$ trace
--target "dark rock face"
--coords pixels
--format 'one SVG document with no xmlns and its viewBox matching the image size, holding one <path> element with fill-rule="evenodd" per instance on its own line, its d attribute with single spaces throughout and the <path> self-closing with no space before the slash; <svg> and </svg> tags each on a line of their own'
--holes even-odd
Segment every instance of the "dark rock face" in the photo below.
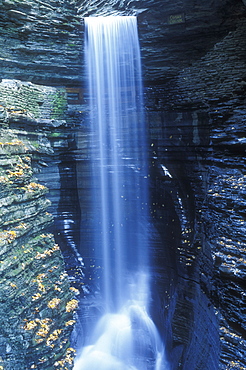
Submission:
<svg viewBox="0 0 246 370">
<path fill-rule="evenodd" d="M 146 91 L 147 110 L 161 112 L 170 109 L 178 113 L 169 116 L 168 125 L 159 124 L 162 113 L 151 113 L 155 118 L 151 126 L 157 137 L 159 162 L 165 165 L 193 201 L 185 205 L 186 216 L 192 223 L 194 231 L 193 236 L 177 248 L 181 253 L 182 263 L 176 267 L 184 285 L 185 280 L 198 282 L 198 291 L 208 297 L 208 310 L 201 294 L 198 300 L 202 305 L 201 318 L 203 309 L 214 327 L 202 335 L 204 325 L 193 327 L 193 333 L 200 333 L 203 338 L 209 337 L 209 346 L 215 342 L 218 322 L 209 312 L 211 306 L 215 306 L 215 311 L 220 327 L 221 353 L 212 352 L 203 363 L 202 357 L 195 361 L 196 342 L 200 348 L 200 343 L 187 337 L 188 329 L 183 325 L 185 315 L 190 327 L 194 317 L 191 313 L 196 306 L 195 299 L 191 306 L 185 310 L 187 298 L 181 300 L 180 295 L 184 288 L 178 289 L 178 299 L 173 322 L 174 347 L 180 342 L 184 344 L 188 338 L 188 348 L 182 352 L 180 367 L 195 368 L 245 368 L 245 330 L 244 293 L 245 287 L 243 282 L 245 254 L 243 244 L 244 226 L 244 180 L 245 170 L 244 120 L 245 112 L 244 106 L 245 94 L 244 90 L 245 70 L 245 9 L 240 2 L 233 4 L 229 2 L 223 6 L 223 13 L 218 7 L 213 16 L 213 9 L 208 15 L 209 20 L 206 26 L 194 23 L 196 32 L 206 29 L 216 33 L 212 35 L 198 33 L 200 39 L 205 41 L 200 50 L 196 40 L 187 45 L 182 61 L 172 49 L 170 53 L 166 49 L 164 64 L 152 62 L 153 70 L 161 73 L 158 82 L 147 73 L 148 87 Z M 187 32 L 192 32 L 188 25 L 180 23 L 173 32 L 179 40 L 187 42 Z M 178 160 L 183 172 L 172 171 L 173 166 L 177 168 Z M 179 34 L 178 27 L 183 27 L 184 39 Z M 199 256 L 194 252 L 194 246 L 203 252 Z M 184 116 L 190 115 L 194 118 L 190 121 L 184 120 Z M 171 39 L 177 48 L 177 39 Z M 187 58 L 187 53 L 192 50 L 193 54 Z M 190 47 L 195 42 L 195 50 Z M 191 353 L 194 362 L 188 357 Z M 143 46 L 148 40 L 142 40 Z M 164 71 L 165 63 L 169 67 Z M 227 18 L 228 11 L 232 17 Z M 202 119 L 201 114 L 208 117 Z M 184 200 L 184 192 L 180 199 Z M 193 138 L 188 136 L 193 132 Z"/>
<path fill-rule="evenodd" d="M 3 72 L 2 76 L 5 78 L 14 78 L 34 82 L 45 83 L 63 85 L 76 83 L 81 72 L 81 63 L 82 55 L 81 38 L 78 36 L 80 32 L 80 20 L 75 13 L 75 3 L 69 0 L 42 2 L 31 1 L 1 0 L 0 36 L 0 44 L 3 51 L 0 62 L 0 66 Z"/>
<path fill-rule="evenodd" d="M 206 156 L 208 151 L 209 137 L 208 123 L 209 118 L 206 112 L 197 111 L 162 112 L 149 109 L 147 116 L 150 129 L 150 143 L 153 153 L 151 176 L 153 182 L 152 195 L 152 208 L 153 222 L 161 237 L 161 245 L 157 250 L 156 260 L 158 275 L 156 283 L 158 287 L 160 296 L 160 306 L 165 308 L 162 317 L 167 346 L 173 368 L 216 369 L 219 365 L 219 347 L 218 324 L 213 305 L 213 296 L 215 289 L 213 281 L 213 268 L 211 252 L 205 238 L 205 226 L 202 219 L 205 208 L 204 197 L 207 191 L 207 179 Z M 169 287 L 162 292 L 162 286 Z"/>
<path fill-rule="evenodd" d="M 64 252 L 67 244 L 79 243 L 76 221 L 77 215 L 86 223 L 90 206 L 89 192 L 88 143 L 85 114 L 86 102 L 67 105 L 68 91 L 64 87 L 84 86 L 83 63 L 83 17 L 88 15 L 137 14 L 145 85 L 146 118 L 150 135 L 150 172 L 152 180 L 151 202 L 152 206 L 154 256 L 156 267 L 153 290 L 157 292 L 158 310 L 153 310 L 153 315 L 165 339 L 173 369 L 245 369 L 245 236 L 245 89 L 246 77 L 245 54 L 245 1 L 238 0 L 122 1 L 49 1 L 45 3 L 31 1 L 1 0 L 2 9 L 0 23 L 0 42 L 2 49 L 0 64 L 3 78 L 13 78 L 45 84 L 45 88 L 15 82 L 4 98 L 8 108 L 0 107 L 0 118 L 4 122 L 8 118 L 11 129 L 18 130 L 18 141 L 28 138 L 37 177 L 51 189 L 49 197 L 52 201 L 51 211 L 57 218 L 57 226 Z M 20 210 L 12 205 L 3 214 L 3 222 L 11 221 L 12 214 L 21 219 L 28 211 L 45 213 L 46 201 L 41 193 Z M 22 163 L 17 155 L 10 170 L 13 177 L 20 167 L 26 165 L 26 188 L 31 182 L 27 163 Z M 60 224 L 70 224 L 75 228 L 74 234 L 69 231 L 62 234 Z M 42 227 L 48 227 L 50 218 L 46 215 Z M 52 117 L 44 114 L 53 105 Z M 52 89 L 47 85 L 60 85 L 60 89 Z M 31 99 L 35 89 L 35 105 Z M 77 198 L 77 185 L 81 196 Z M 77 129 L 82 121 L 83 129 Z M 52 99 L 43 99 L 52 94 Z M 3 344 L 5 354 L 8 348 Z"/>
<path fill-rule="evenodd" d="M 205 228 L 203 232 L 204 237 L 203 248 L 211 253 L 213 260 L 213 272 L 211 277 L 216 289 L 209 292 L 212 304 L 216 306 L 219 313 L 221 342 L 220 368 L 244 368 L 245 346 L 245 314 L 242 308 L 244 304 L 244 291 L 245 287 L 243 282 L 245 253 L 243 245 L 244 233 L 244 166 L 245 156 L 244 133 L 244 91 L 245 65 L 243 57 L 245 53 L 245 21 L 244 17 L 240 17 L 235 24 L 235 29 L 226 35 L 218 42 L 198 61 L 194 62 L 192 66 L 182 71 L 177 77 L 176 96 L 182 96 L 182 100 L 177 100 L 178 105 L 198 107 L 205 106 L 210 118 L 209 123 L 211 140 L 204 163 L 207 179 L 206 178 L 207 189 L 202 189 L 204 198 L 201 220 Z M 197 188 L 194 193 L 197 199 L 201 193 Z M 208 276 L 206 271 L 204 276 Z"/>
</svg>

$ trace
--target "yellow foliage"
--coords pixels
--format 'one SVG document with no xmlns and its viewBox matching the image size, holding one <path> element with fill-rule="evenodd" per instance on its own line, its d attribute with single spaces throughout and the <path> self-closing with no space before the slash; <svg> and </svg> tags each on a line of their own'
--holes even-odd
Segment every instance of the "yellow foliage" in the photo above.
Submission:
<svg viewBox="0 0 246 370">
<path fill-rule="evenodd" d="M 36 334 L 39 336 L 44 337 L 46 337 L 49 331 L 49 327 L 47 324 L 47 327 L 42 327 L 38 330 Z"/>
<path fill-rule="evenodd" d="M 75 349 L 71 348 L 68 348 L 66 352 L 65 357 L 61 360 L 55 362 L 54 366 L 56 367 L 60 366 L 62 367 L 56 370 L 64 369 L 67 369 L 66 364 L 70 364 L 71 366 L 73 363 L 74 357 L 75 351 L 76 353 Z"/>
<path fill-rule="evenodd" d="M 37 259 L 42 259 L 52 255 L 55 251 L 59 250 L 59 246 L 56 244 L 51 248 L 53 249 L 47 249 L 42 252 L 44 253 L 37 252 L 36 256 L 34 257 Z M 41 236 L 42 238 L 47 237 L 42 234 Z M 53 266 L 53 268 L 58 268 L 57 266 Z"/>
<path fill-rule="evenodd" d="M 54 290 L 62 292 L 62 289 L 55 284 L 54 286 Z"/>
<path fill-rule="evenodd" d="M 11 243 L 17 236 L 17 235 L 16 231 L 12 230 L 5 230 L 2 232 L 0 232 L 0 240 L 5 240 L 9 243 Z"/>
<path fill-rule="evenodd" d="M 39 293 L 37 293 L 32 296 L 32 301 L 34 301 L 40 298 L 41 296 L 41 294 Z"/>
<path fill-rule="evenodd" d="M 27 322 L 26 323 L 24 327 L 25 330 L 31 330 L 39 326 L 40 324 L 40 328 L 38 332 L 37 331 L 37 335 L 39 335 L 44 336 L 40 334 L 45 332 L 43 331 L 46 331 L 48 334 L 49 329 L 49 325 L 52 321 L 51 319 L 47 318 L 43 319 L 37 319 L 29 321 L 25 320 L 23 320 Z"/>
<path fill-rule="evenodd" d="M 65 326 L 69 326 L 74 325 L 76 321 L 74 320 L 70 320 L 66 322 L 65 321 Z"/>
<path fill-rule="evenodd" d="M 26 322 L 26 323 L 24 327 L 25 330 L 31 330 L 38 326 L 37 322 L 33 320 L 32 321 Z"/>
<path fill-rule="evenodd" d="M 23 175 L 24 173 L 23 169 L 19 169 L 18 171 L 13 171 L 9 170 L 5 171 L 8 173 L 8 177 L 19 177 Z"/>
<path fill-rule="evenodd" d="M 64 272 L 60 275 L 60 280 L 64 280 L 67 276 L 68 278 L 68 274 Z"/>
<path fill-rule="evenodd" d="M 67 354 L 76 353 L 76 350 L 74 348 L 70 347 L 69 347 L 66 352 Z"/>
<path fill-rule="evenodd" d="M 78 306 L 78 301 L 75 299 L 70 300 L 68 303 L 67 301 L 66 308 L 66 312 L 70 312 L 76 310 Z"/>
<path fill-rule="evenodd" d="M 15 228 L 18 229 L 27 229 L 28 227 L 26 223 L 22 222 Z"/>
<path fill-rule="evenodd" d="M 46 274 L 42 273 L 38 275 L 37 274 L 37 278 L 32 280 L 33 282 L 37 282 L 38 286 L 38 290 L 42 292 L 46 292 L 45 286 L 44 286 L 42 282 L 43 282 L 43 278 L 46 277 Z"/>
<path fill-rule="evenodd" d="M 68 288 L 76 294 L 79 294 L 79 290 L 78 289 L 74 287 L 72 287 Z"/>
<path fill-rule="evenodd" d="M 27 185 L 27 189 L 29 192 L 33 192 L 37 190 L 45 190 L 46 188 L 45 186 L 34 182 L 31 182 L 31 183 Z"/>
<path fill-rule="evenodd" d="M 47 303 L 47 306 L 52 309 L 58 308 L 57 307 L 59 304 L 61 300 L 62 299 L 57 298 L 53 298 L 52 300 Z"/>
<path fill-rule="evenodd" d="M 55 330 L 51 333 L 47 339 L 46 343 L 47 345 L 48 346 L 53 347 L 54 345 L 50 342 L 53 342 L 57 340 L 62 331 L 62 329 L 57 329 Z"/>
</svg>

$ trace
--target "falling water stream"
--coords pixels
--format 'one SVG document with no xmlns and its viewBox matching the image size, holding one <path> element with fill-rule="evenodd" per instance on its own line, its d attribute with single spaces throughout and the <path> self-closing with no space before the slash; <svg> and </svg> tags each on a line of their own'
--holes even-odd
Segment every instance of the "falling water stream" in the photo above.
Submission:
<svg viewBox="0 0 246 370">
<path fill-rule="evenodd" d="M 165 359 L 164 348 L 155 325 L 149 315 L 150 288 L 149 263 L 150 257 L 148 251 L 149 247 L 148 232 L 149 227 L 148 208 L 148 184 L 147 147 L 144 116 L 143 112 L 141 70 L 140 56 L 136 17 L 108 16 L 110 17 L 93 17 L 85 18 L 85 50 L 90 102 L 91 150 L 92 161 L 91 172 L 93 215 L 93 240 L 96 260 L 101 261 L 101 283 L 100 292 L 104 306 L 103 313 L 76 360 L 74 370 L 166 370 L 168 367 Z"/>
</svg>

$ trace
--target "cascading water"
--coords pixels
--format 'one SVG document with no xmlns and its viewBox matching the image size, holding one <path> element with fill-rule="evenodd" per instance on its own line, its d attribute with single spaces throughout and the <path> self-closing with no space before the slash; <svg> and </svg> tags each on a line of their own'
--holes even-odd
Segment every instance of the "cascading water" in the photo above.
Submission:
<svg viewBox="0 0 246 370">
<path fill-rule="evenodd" d="M 148 243 L 148 178 L 146 137 L 143 110 L 140 56 L 136 17 L 93 17 L 85 18 L 86 48 L 86 62 L 89 85 L 91 138 L 93 205 L 93 221 L 95 258 L 101 262 L 102 275 L 101 294 L 104 305 L 104 312 L 90 338 L 76 360 L 74 370 L 157 370 L 168 369 L 162 344 L 157 330 L 148 313 L 149 298 Z"/>
</svg>

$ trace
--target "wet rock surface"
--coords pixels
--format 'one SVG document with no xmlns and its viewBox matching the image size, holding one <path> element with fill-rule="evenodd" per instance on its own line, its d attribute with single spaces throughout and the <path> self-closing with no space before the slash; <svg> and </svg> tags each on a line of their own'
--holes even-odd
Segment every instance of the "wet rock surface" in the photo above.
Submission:
<svg viewBox="0 0 246 370">
<path fill-rule="evenodd" d="M 203 234 L 205 238 L 203 244 L 213 260 L 213 265 L 211 278 L 215 287 L 210 293 L 211 301 L 219 312 L 221 341 L 220 368 L 245 368 L 245 331 L 244 294 L 245 286 L 243 282 L 245 253 L 244 246 L 244 239 L 245 215 L 244 208 L 245 168 L 244 121 L 244 94 L 245 64 L 242 57 L 245 53 L 244 38 L 245 20 L 240 16 L 234 30 L 217 42 L 210 51 L 191 67 L 181 72 L 178 78 L 178 85 L 183 98 L 181 103 L 196 106 L 207 106 L 207 111 L 209 115 L 210 141 L 204 164 L 207 188 L 202 188 L 204 200 L 201 210 L 202 215 L 201 220 L 204 226 Z M 196 188 L 194 197 L 199 198 L 200 191 Z M 209 277 L 206 271 L 205 276 Z"/>
<path fill-rule="evenodd" d="M 160 238 L 156 250 L 156 263 L 158 275 L 156 281 L 160 297 L 160 306 L 163 307 L 164 316 L 159 314 L 157 321 L 163 321 L 164 335 L 173 368 L 216 369 L 219 365 L 219 337 L 218 333 L 219 323 L 214 311 L 213 294 L 216 289 L 213 280 L 213 269 L 211 252 L 205 238 L 205 226 L 202 218 L 205 211 L 206 203 L 204 198 L 207 191 L 207 172 L 206 157 L 209 150 L 209 131 L 207 126 L 209 118 L 206 112 L 199 111 L 167 112 L 148 109 L 147 119 L 150 129 L 150 146 L 153 157 L 151 162 L 152 196 L 152 219 Z M 170 287 L 163 291 L 163 287 Z"/>
</svg>

